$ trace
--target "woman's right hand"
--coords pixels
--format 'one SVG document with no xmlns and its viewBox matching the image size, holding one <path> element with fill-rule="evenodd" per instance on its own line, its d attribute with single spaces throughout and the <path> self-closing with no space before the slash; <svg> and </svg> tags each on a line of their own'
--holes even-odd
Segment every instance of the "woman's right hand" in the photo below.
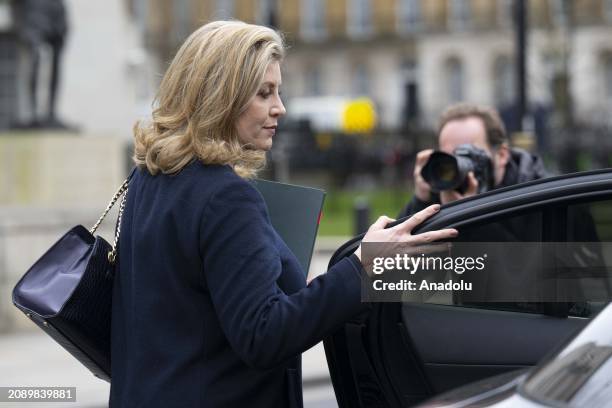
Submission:
<svg viewBox="0 0 612 408">
<path fill-rule="evenodd" d="M 362 244 L 370 242 L 383 243 L 408 244 L 410 246 L 414 246 L 425 245 L 440 240 L 453 238 L 458 235 L 458 231 L 453 228 L 427 232 L 420 234 L 411 234 L 413 229 L 438 212 L 440 208 L 440 204 L 434 204 L 415 214 L 403 222 L 390 228 L 385 228 L 387 224 L 396 220 L 385 216 L 379 217 L 375 223 L 371 225 L 361 242 Z M 362 263 L 361 244 L 355 253 Z"/>
</svg>

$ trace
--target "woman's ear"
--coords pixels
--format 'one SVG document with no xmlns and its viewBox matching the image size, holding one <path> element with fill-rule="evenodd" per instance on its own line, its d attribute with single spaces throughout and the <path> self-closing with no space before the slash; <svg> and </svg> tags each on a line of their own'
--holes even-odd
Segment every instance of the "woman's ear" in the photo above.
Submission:
<svg viewBox="0 0 612 408">
<path fill-rule="evenodd" d="M 510 158 L 510 151 L 509 147 L 507 143 L 503 143 L 503 144 L 499 146 L 496 150 L 495 154 L 496 156 L 495 158 L 500 167 L 502 166 L 505 168 Z"/>
<path fill-rule="evenodd" d="M 509 146 L 505 142 L 495 150 L 493 163 L 494 167 L 494 177 L 495 185 L 501 184 L 505 174 L 506 165 L 508 164 L 511 155 Z"/>
</svg>

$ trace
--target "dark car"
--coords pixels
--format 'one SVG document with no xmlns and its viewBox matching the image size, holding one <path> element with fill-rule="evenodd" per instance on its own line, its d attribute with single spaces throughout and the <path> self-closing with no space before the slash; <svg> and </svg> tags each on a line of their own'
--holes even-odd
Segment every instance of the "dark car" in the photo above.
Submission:
<svg viewBox="0 0 612 408">
<path fill-rule="evenodd" d="M 486 406 L 498 403 L 502 406 L 612 406 L 611 354 L 612 347 L 612 309 L 606 305 L 612 290 L 608 279 L 598 280 L 596 289 L 605 294 L 595 300 L 530 302 L 466 302 L 455 296 L 435 298 L 427 302 L 373 302 L 371 313 L 347 323 L 324 342 L 330 372 L 339 407 L 404 407 L 424 403 L 428 406 Z M 439 213 L 424 223 L 416 232 L 423 232 L 449 227 L 457 228 L 460 233 L 456 241 L 461 243 L 494 241 L 511 246 L 521 242 L 562 244 L 587 242 L 597 246 L 599 254 L 584 248 L 584 254 L 576 253 L 575 259 L 585 255 L 583 271 L 589 272 L 589 257 L 600 258 L 598 265 L 612 266 L 612 253 L 605 244 L 612 241 L 612 170 L 602 170 L 550 178 L 496 190 L 444 206 Z M 345 244 L 331 257 L 330 265 L 351 254 L 360 244 L 360 235 Z M 528 252 L 508 261 L 528 261 L 532 258 Z M 585 328 L 597 314 L 599 318 Z"/>
<path fill-rule="evenodd" d="M 551 406 L 600 408 L 612 406 L 612 334 L 610 330 L 612 326 L 612 305 L 608 305 L 583 331 L 558 353 L 547 359 L 530 371 L 521 370 L 504 374 L 456 389 L 429 400 L 419 407 L 452 407 L 456 408 L 480 406 L 529 408 Z"/>
</svg>

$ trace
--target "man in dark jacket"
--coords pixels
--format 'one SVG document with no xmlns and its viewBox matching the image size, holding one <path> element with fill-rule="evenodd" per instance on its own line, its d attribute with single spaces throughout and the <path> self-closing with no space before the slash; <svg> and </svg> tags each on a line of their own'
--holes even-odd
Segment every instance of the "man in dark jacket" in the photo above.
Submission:
<svg viewBox="0 0 612 408">
<path fill-rule="evenodd" d="M 464 144 L 471 144 L 487 152 L 493 165 L 494 188 L 502 187 L 542 178 L 547 175 L 542 162 L 540 158 L 522 149 L 509 147 L 505 129 L 503 124 L 497 112 L 491 108 L 465 103 L 450 106 L 440 117 L 438 146 L 439 150 L 452 154 L 457 146 Z M 468 178 L 468 187 L 463 195 L 455 190 L 443 191 L 439 194 L 432 193 L 430 186 L 422 177 L 421 171 L 434 150 L 429 149 L 419 152 L 417 156 L 414 172 L 415 193 L 413 198 L 400 214 L 400 217 L 411 215 L 433 203 L 440 203 L 444 204 L 478 193 L 478 182 L 471 172 Z"/>
<path fill-rule="evenodd" d="M 491 108 L 465 103 L 450 106 L 441 116 L 438 135 L 438 149 L 451 155 L 460 144 L 471 144 L 487 152 L 492 162 L 494 183 L 494 189 L 543 178 L 548 175 L 540 158 L 522 149 L 509 147 L 505 129 L 497 112 Z M 532 213 L 461 231 L 462 242 L 521 242 L 540 241 L 541 213 Z M 421 170 L 428 161 L 433 149 L 418 152 L 414 172 L 415 194 L 398 218 L 409 216 L 434 203 L 445 204 L 478 193 L 478 182 L 472 173 L 468 174 L 468 187 L 463 194 L 453 190 L 443 191 L 438 194 L 432 192 L 430 186 L 422 177 Z M 574 206 L 569 215 L 572 233 L 567 236 L 567 241 L 580 242 L 595 242 L 599 241 L 593 220 L 588 207 Z M 497 272 L 488 276 L 489 287 L 504 288 L 500 281 L 514 282 L 517 278 L 515 274 L 517 262 L 522 262 L 520 269 L 533 271 L 534 277 L 538 272 L 537 253 L 514 262 L 514 268 L 509 268 L 503 263 L 489 269 Z M 561 313 L 583 316 L 589 316 L 591 312 L 587 302 L 574 302 L 570 303 L 559 303 L 556 308 Z M 489 303 L 489 307 L 516 310 L 526 310 L 536 311 L 548 307 L 541 303 L 498 303 Z M 596 245 L 590 245 L 591 257 L 576 264 L 593 265 L 602 265 L 602 255 Z M 574 251 L 573 256 L 584 258 L 584 254 Z M 498 249 L 503 253 L 504 247 Z M 487 296 L 480 294 L 481 299 Z M 495 259 L 503 259 L 499 255 Z"/>
</svg>

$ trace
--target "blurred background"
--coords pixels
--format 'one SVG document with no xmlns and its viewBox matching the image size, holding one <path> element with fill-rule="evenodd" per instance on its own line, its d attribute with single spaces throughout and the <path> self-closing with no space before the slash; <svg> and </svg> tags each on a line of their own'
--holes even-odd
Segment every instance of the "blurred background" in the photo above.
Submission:
<svg viewBox="0 0 612 408">
<path fill-rule="evenodd" d="M 467 101 L 498 107 L 514 144 L 542 155 L 550 171 L 562 173 L 606 167 L 612 164 L 612 0 L 132 0 L 0 0 L 0 365 L 14 360 L 13 371 L 24 364 L 7 356 L 32 339 L 15 342 L 13 335 L 33 326 L 10 303 L 10 292 L 21 275 L 63 232 L 76 223 L 92 226 L 131 167 L 131 130 L 135 120 L 148 118 L 158 83 L 178 47 L 193 30 L 212 19 L 235 19 L 272 26 L 284 33 L 289 49 L 283 68 L 283 98 L 288 112 L 276 137 L 264 178 L 324 188 L 327 194 L 313 268 L 323 269 L 333 250 L 383 212 L 394 217 L 411 197 L 412 169 L 416 151 L 435 146 L 437 115 L 452 102 Z M 113 214 L 102 235 L 112 236 Z M 26 373 L 14 380 L 17 386 L 30 377 Z M 0 367 L 0 377 L 10 368 Z"/>
</svg>

